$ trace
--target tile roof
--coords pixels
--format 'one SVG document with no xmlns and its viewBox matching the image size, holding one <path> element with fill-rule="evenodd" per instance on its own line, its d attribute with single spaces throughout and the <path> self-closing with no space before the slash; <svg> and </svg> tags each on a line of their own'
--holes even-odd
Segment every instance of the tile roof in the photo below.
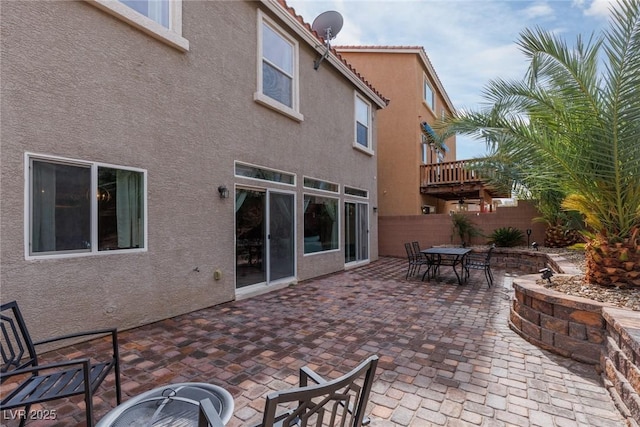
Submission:
<svg viewBox="0 0 640 427">
<path fill-rule="evenodd" d="M 390 100 L 383 96 L 363 75 L 362 75 L 345 59 L 332 47 L 331 51 L 336 58 L 341 62 L 370 89 L 388 105 Z M 317 39 L 320 43 L 324 44 L 325 42 L 324 38 L 320 36 L 317 32 L 313 30 L 310 24 L 306 22 L 302 16 L 297 14 L 294 8 L 288 5 L 285 0 L 276 0 L 279 5 L 289 13 Z"/>
</svg>

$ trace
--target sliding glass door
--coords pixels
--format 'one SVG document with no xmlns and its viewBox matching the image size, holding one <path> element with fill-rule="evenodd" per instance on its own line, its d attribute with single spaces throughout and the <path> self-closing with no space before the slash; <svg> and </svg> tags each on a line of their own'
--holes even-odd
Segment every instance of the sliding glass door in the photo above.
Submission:
<svg viewBox="0 0 640 427">
<path fill-rule="evenodd" d="M 269 284 L 270 282 L 295 276 L 295 265 L 294 198 L 293 194 L 281 193 L 269 190 L 237 189 L 236 194 L 236 289 L 256 284 Z"/>
<path fill-rule="evenodd" d="M 345 202 L 345 264 L 365 261 L 369 259 L 368 221 L 368 204 L 355 202 Z"/>
<path fill-rule="evenodd" d="M 291 194 L 286 194 L 269 192 L 269 232 L 267 236 L 269 244 L 269 280 L 272 281 L 294 276 L 295 253 L 294 224 L 294 196 Z"/>
</svg>

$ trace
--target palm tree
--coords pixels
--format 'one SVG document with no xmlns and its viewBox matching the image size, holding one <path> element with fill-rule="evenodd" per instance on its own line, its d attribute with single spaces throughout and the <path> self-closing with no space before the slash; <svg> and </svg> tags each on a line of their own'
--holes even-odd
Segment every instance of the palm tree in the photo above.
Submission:
<svg viewBox="0 0 640 427">
<path fill-rule="evenodd" d="M 527 72 L 521 81 L 494 80 L 486 86 L 484 95 L 490 105 L 487 109 L 459 113 L 448 121 L 447 133 L 462 133 L 482 138 L 488 143 L 492 154 L 484 161 L 504 163 L 502 168 L 493 170 L 526 188 L 533 194 L 556 192 L 565 196 L 562 207 L 581 213 L 590 232 L 587 247 L 587 278 L 591 283 L 640 286 L 640 125 L 640 0 L 623 0 L 612 6 L 610 27 L 600 35 L 585 39 L 579 36 L 572 47 L 553 33 L 538 28 L 523 30 L 517 43 L 530 62 Z"/>
</svg>

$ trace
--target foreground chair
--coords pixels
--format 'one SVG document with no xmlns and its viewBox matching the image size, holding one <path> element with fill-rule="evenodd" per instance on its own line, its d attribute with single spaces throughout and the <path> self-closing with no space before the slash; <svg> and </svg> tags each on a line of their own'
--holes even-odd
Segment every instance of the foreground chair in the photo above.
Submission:
<svg viewBox="0 0 640 427">
<path fill-rule="evenodd" d="M 49 339 L 33 343 L 16 300 L 0 306 L 0 347 L 2 358 L 2 365 L 0 369 L 0 384 L 7 384 L 0 403 L 3 410 L 19 407 L 24 407 L 27 415 L 32 404 L 50 401 L 77 395 L 84 395 L 87 426 L 93 426 L 92 396 L 111 370 L 114 368 L 117 404 L 121 404 L 120 370 L 116 329 L 106 329 L 77 333 Z M 110 334 L 113 351 L 108 360 L 102 363 L 92 363 L 88 357 L 79 359 L 62 361 L 39 366 L 36 346 L 80 337 Z M 27 417 L 23 417 L 20 426 L 24 425 Z"/>
<path fill-rule="evenodd" d="M 470 269 L 483 270 L 485 274 L 487 281 L 488 287 L 491 287 L 493 283 L 493 276 L 491 271 L 490 264 L 492 253 L 494 246 L 491 246 L 486 254 L 480 253 L 471 253 L 466 255 L 465 259 L 464 268 L 468 279 Z"/>
<path fill-rule="evenodd" d="M 300 387 L 269 394 L 266 399 L 262 423 L 255 427 L 328 426 L 357 427 L 368 425 L 370 420 L 364 416 L 378 361 L 378 356 L 371 356 L 350 372 L 345 375 L 328 382 L 306 366 L 300 369 Z M 280 408 L 284 413 L 277 414 Z M 310 379 L 314 384 L 308 385 Z"/>
</svg>

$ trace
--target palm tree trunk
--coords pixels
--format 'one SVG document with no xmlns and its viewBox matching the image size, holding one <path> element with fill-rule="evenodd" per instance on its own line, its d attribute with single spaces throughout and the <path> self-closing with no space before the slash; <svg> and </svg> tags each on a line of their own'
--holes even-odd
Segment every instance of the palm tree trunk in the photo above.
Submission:
<svg viewBox="0 0 640 427">
<path fill-rule="evenodd" d="M 609 244 L 601 241 L 593 240 L 586 244 L 585 248 L 586 262 L 586 279 L 588 283 L 596 284 L 604 286 L 615 286 L 621 288 L 635 288 L 640 290 L 640 247 L 632 242 Z"/>
</svg>

